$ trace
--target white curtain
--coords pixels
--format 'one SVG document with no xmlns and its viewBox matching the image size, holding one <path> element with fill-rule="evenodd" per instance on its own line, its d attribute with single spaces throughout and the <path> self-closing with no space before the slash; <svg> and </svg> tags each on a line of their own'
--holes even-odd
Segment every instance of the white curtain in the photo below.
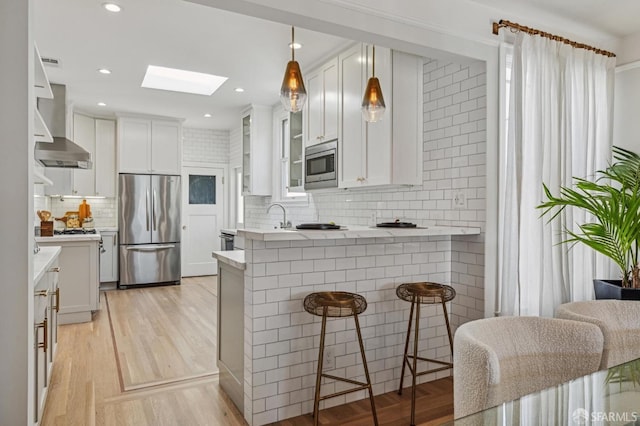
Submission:
<svg viewBox="0 0 640 426">
<path fill-rule="evenodd" d="M 592 279 L 606 277 L 605 262 L 597 259 L 592 251 L 581 246 L 557 245 L 563 238 L 561 231 L 566 226 L 573 228 L 587 220 L 582 212 L 567 210 L 551 223 L 547 223 L 551 216 L 540 218 L 541 210 L 535 208 L 544 200 L 543 182 L 557 195 L 560 187 L 572 185 L 572 176 L 592 178 L 596 170 L 604 170 L 611 158 L 613 87 L 615 59 L 538 36 L 518 33 L 514 44 L 508 117 L 509 127 L 506 147 L 501 147 L 499 223 L 499 315 L 514 315 L 553 316 L 555 308 L 563 302 L 593 299 Z"/>
</svg>

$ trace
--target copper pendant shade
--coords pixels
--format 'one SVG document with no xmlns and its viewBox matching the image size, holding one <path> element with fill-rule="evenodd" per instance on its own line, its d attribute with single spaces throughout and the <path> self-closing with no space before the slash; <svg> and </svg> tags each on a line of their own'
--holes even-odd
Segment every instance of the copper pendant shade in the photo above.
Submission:
<svg viewBox="0 0 640 426">
<path fill-rule="evenodd" d="M 293 43 L 294 45 L 294 29 L 292 26 L 292 42 L 291 47 L 292 59 L 288 63 L 285 72 L 280 92 L 280 99 L 286 111 L 297 112 L 303 108 L 307 95 L 302 76 L 298 62 L 295 61 Z"/>
<path fill-rule="evenodd" d="M 375 122 L 381 119 L 386 107 L 380 84 L 378 78 L 375 77 L 375 46 L 373 46 L 372 53 L 372 76 L 368 81 L 365 91 L 362 103 L 362 112 L 364 120 L 368 122 Z"/>
</svg>

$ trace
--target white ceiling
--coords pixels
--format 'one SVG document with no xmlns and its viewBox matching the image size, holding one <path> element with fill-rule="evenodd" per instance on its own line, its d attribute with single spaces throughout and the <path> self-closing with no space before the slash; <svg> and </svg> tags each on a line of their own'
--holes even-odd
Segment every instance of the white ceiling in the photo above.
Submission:
<svg viewBox="0 0 640 426">
<path fill-rule="evenodd" d="M 118 14 L 107 12 L 102 6 L 103 0 L 35 0 L 34 24 L 36 41 L 42 56 L 59 59 L 60 67 L 45 67 L 51 82 L 67 85 L 67 100 L 80 110 L 108 116 L 118 111 L 181 118 L 186 126 L 219 129 L 229 129 L 237 126 L 241 109 L 251 103 L 269 105 L 276 104 L 286 63 L 290 58 L 290 27 L 178 0 L 117 0 L 124 9 Z M 211 97 L 140 88 L 148 64 L 214 74 L 230 77 Z M 303 73 L 308 67 L 346 44 L 347 40 L 302 29 L 296 29 L 296 41 L 303 43 L 303 48 L 295 52 Z M 102 75 L 96 70 L 104 67 L 112 70 L 112 75 Z M 235 93 L 234 87 L 244 87 L 245 93 Z M 105 102 L 107 107 L 97 107 L 98 102 Z M 211 118 L 203 118 L 205 113 L 213 114 Z"/>
<path fill-rule="evenodd" d="M 280 84 L 289 55 L 290 26 L 233 13 L 180 0 L 117 0 L 124 10 L 117 14 L 107 12 L 101 5 L 105 0 L 35 0 L 34 21 L 35 39 L 43 56 L 59 59 L 61 64 L 58 68 L 46 67 L 51 82 L 67 84 L 67 98 L 78 109 L 107 116 L 119 111 L 182 118 L 187 126 L 220 129 L 229 129 L 237 126 L 240 110 L 251 103 L 269 105 L 277 103 Z M 557 16 L 589 25 L 593 28 L 618 37 L 640 32 L 640 0 L 470 0 L 477 3 L 517 16 Z M 150 64 L 226 76 L 230 79 L 211 97 L 140 88 L 146 67 Z M 303 29 L 296 29 L 296 39 L 305 46 L 295 54 L 303 73 L 320 60 L 346 44 L 347 40 Z M 110 68 L 114 72 L 108 77 L 98 73 L 97 68 Z M 234 87 L 244 87 L 245 93 L 234 93 Z M 98 102 L 105 102 L 107 107 L 97 107 Z M 204 113 L 212 113 L 212 118 L 203 118 Z"/>
<path fill-rule="evenodd" d="M 522 16 L 526 16 L 528 11 L 543 12 L 586 24 L 617 37 L 622 37 L 640 32 L 640 1 L 636 0 L 472 0 L 478 3 L 483 4 L 491 7 Z"/>
</svg>

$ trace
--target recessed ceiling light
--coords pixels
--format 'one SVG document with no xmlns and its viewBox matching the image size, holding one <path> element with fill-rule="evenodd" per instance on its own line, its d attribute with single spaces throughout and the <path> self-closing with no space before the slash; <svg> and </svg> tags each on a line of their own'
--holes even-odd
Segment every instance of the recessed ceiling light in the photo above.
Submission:
<svg viewBox="0 0 640 426">
<path fill-rule="evenodd" d="M 143 80 L 141 87 L 196 94 L 211 96 L 228 78 L 214 75 L 164 67 L 149 65 Z"/>
<path fill-rule="evenodd" d="M 98 102 L 97 105 L 102 107 L 106 106 L 106 103 L 102 102 Z"/>
<path fill-rule="evenodd" d="M 122 9 L 120 6 L 114 3 L 104 3 L 103 6 L 106 10 L 112 12 L 116 13 L 121 11 Z"/>
<path fill-rule="evenodd" d="M 101 68 L 97 70 L 99 71 L 98 72 L 102 74 L 109 75 L 107 74 L 111 74 L 111 70 L 105 68 Z"/>
<path fill-rule="evenodd" d="M 203 117 L 207 118 L 211 118 L 212 116 L 211 114 L 207 113 L 203 115 L 205 116 Z"/>
<path fill-rule="evenodd" d="M 244 89 L 240 87 L 236 87 L 234 90 L 234 91 L 239 93 L 244 92 Z"/>
<path fill-rule="evenodd" d="M 302 46 L 303 45 L 297 42 L 293 42 L 288 44 L 289 48 L 293 48 L 295 50 L 300 49 Z"/>
</svg>

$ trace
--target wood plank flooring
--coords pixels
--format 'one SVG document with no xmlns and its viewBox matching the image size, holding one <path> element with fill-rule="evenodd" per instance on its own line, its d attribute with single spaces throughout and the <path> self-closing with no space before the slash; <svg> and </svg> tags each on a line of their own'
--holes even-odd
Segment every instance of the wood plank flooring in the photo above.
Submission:
<svg viewBox="0 0 640 426">
<path fill-rule="evenodd" d="M 41 424 L 45 426 L 58 426 L 75 425 L 84 426 L 209 425 L 242 426 L 246 425 L 242 415 L 219 387 L 217 376 L 202 377 L 125 391 L 122 384 L 104 296 L 101 309 L 90 323 L 59 326 L 58 351 L 50 385 L 47 404 Z M 451 378 L 421 385 L 418 389 L 417 424 L 424 426 L 437 425 L 452 419 L 453 405 Z M 320 423 L 324 425 L 341 425 L 356 426 L 372 424 L 367 399 L 321 411 Z M 410 392 L 406 391 L 400 398 L 394 392 L 375 397 L 380 425 L 409 425 Z M 182 289 L 195 289 L 183 293 L 200 294 L 202 288 L 215 295 L 215 276 L 182 279 Z M 283 426 L 313 425 L 312 416 L 306 415 L 275 424 Z M 170 316 L 173 312 L 198 306 L 198 300 L 193 304 L 176 301 L 174 306 L 165 308 L 165 315 Z M 142 289 L 156 298 L 167 298 L 163 291 L 172 287 Z M 207 308 L 215 313 L 215 302 Z M 215 351 L 210 356 L 215 359 Z M 156 301 L 150 305 L 161 303 Z"/>
<path fill-rule="evenodd" d="M 420 385 L 416 388 L 416 425 L 424 426 L 439 425 L 453 420 L 453 379 L 448 377 Z M 405 388 L 402 396 L 392 392 L 376 396 L 375 401 L 379 426 L 410 425 L 411 388 Z M 373 424 L 369 399 L 363 399 L 348 404 L 329 408 L 320 411 L 319 424 L 324 425 L 359 426 L 368 426 Z M 312 414 L 307 414 L 301 416 L 270 424 L 270 426 L 310 426 L 314 424 Z"/>
<path fill-rule="evenodd" d="M 214 294 L 215 281 L 196 280 L 186 285 L 132 289 L 125 291 L 109 291 L 105 293 L 124 390 L 132 390 L 147 386 L 200 377 L 217 373 L 215 354 L 216 340 L 216 298 Z"/>
</svg>

